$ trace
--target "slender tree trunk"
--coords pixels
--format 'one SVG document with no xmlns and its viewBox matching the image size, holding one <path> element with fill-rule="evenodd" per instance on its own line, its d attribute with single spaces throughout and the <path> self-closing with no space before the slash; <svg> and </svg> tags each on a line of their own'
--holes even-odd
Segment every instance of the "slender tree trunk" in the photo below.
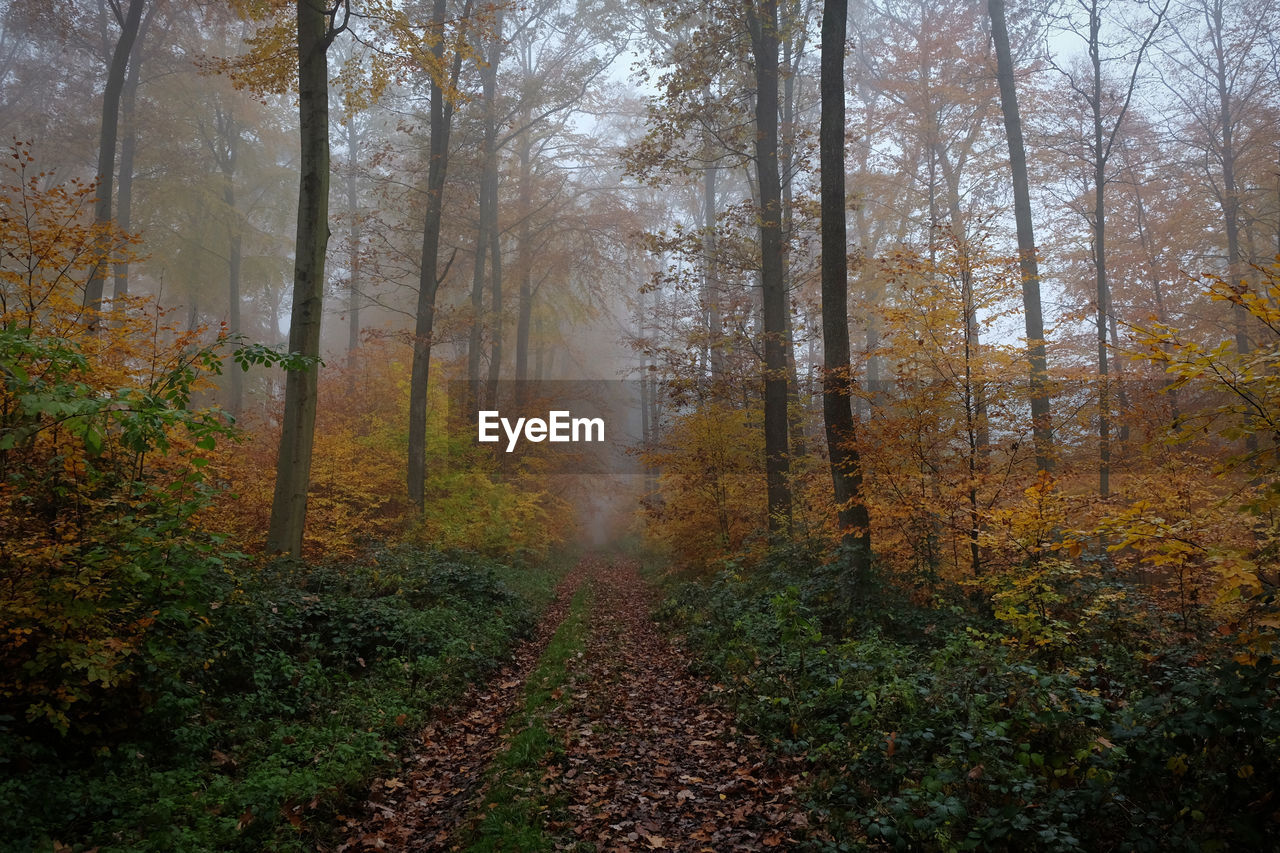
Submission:
<svg viewBox="0 0 1280 853">
<path fill-rule="evenodd" d="M 501 245 L 501 230 L 498 206 L 500 177 L 499 168 L 499 153 L 497 149 L 496 93 L 490 107 L 492 114 L 489 120 L 493 125 L 493 136 L 489 166 L 491 173 L 488 233 L 490 242 L 490 358 L 487 378 L 488 382 L 487 399 L 495 406 L 497 401 L 498 381 L 501 373 L 504 327 L 503 267 Z M 500 63 L 503 44 L 502 36 L 504 7 L 499 5 L 496 12 L 494 39 L 491 44 L 489 60 L 495 90 L 498 67 Z"/>
<path fill-rule="evenodd" d="M 1231 287 L 1239 286 L 1242 279 L 1239 216 L 1239 194 L 1236 177 L 1236 156 L 1230 82 L 1228 78 L 1228 62 L 1222 6 L 1221 1 L 1213 6 L 1215 74 L 1219 98 L 1219 118 L 1221 138 L 1221 159 L 1223 182 L 1223 205 L 1225 234 L 1227 239 L 1228 280 Z M 1235 327 L 1236 348 L 1238 353 L 1246 355 L 1251 349 L 1246 323 L 1246 311 L 1242 305 L 1233 304 L 1232 314 Z"/>
<path fill-rule="evenodd" d="M 490 218 L 489 210 L 491 195 L 489 191 L 490 182 L 488 146 L 489 132 L 486 128 L 485 152 L 478 198 L 478 220 L 470 302 L 471 308 L 471 325 L 468 336 L 467 367 L 468 395 L 472 409 L 480 405 L 480 383 L 484 320 L 484 291 L 486 256 L 490 248 L 488 233 Z"/>
<path fill-rule="evenodd" d="M 964 408 L 966 421 L 968 481 L 967 489 L 969 522 L 967 532 L 971 570 L 974 578 L 982 574 L 980 539 L 981 519 L 978 490 L 980 473 L 986 466 L 984 443 L 986 414 L 980 390 L 980 382 L 975 375 L 975 365 L 978 360 L 980 345 L 978 335 L 972 269 L 966 247 L 962 247 L 963 259 L 961 264 L 962 300 L 964 311 L 963 357 L 964 361 Z"/>
<path fill-rule="evenodd" d="M 808 453 L 804 413 L 800 399 L 800 389 L 795 348 L 794 322 L 789 296 L 792 289 L 791 251 L 793 232 L 793 190 L 795 133 L 795 90 L 798 66 L 803 52 L 803 28 L 794 26 L 800 15 L 799 4 L 792 2 L 787 5 L 784 28 L 788 36 L 782 40 L 783 68 L 786 72 L 782 81 L 781 128 L 780 147 L 781 212 L 784 290 L 788 295 L 785 317 L 785 339 L 788 391 L 788 426 L 791 452 L 794 458 L 801 458 Z"/>
<path fill-rule="evenodd" d="M 1051 423 L 1049 387 L 1039 277 L 1031 209 L 1028 175 L 1005 11 L 1004 0 L 987 0 L 997 64 L 997 78 L 1009 152 L 1018 248 L 1021 269 L 1025 326 L 1029 361 L 1030 399 L 1037 468 L 1047 472 L 1054 471 L 1054 456 Z"/>
<path fill-rule="evenodd" d="M 94 211 L 95 222 L 101 225 L 112 220 L 114 183 L 121 97 L 123 92 L 130 55 L 138 33 L 146 0 L 131 0 L 122 23 L 121 32 L 114 49 L 103 94 L 97 173 L 97 195 Z M 95 310 L 101 307 L 106 273 L 105 265 L 99 264 L 86 284 L 83 303 L 87 307 Z M 91 331 L 98 327 L 96 317 L 89 320 Z"/>
<path fill-rule="evenodd" d="M 1095 1 L 1090 8 L 1090 22 L 1089 53 L 1093 70 L 1091 101 L 1093 128 L 1094 204 L 1093 217 L 1097 347 L 1099 383 L 1099 444 L 1098 491 L 1101 498 L 1109 498 L 1111 457 L 1110 434 L 1110 397 L 1107 332 L 1107 317 L 1110 310 L 1110 297 L 1106 272 L 1105 201 L 1106 165 L 1101 107 L 1102 92 L 1101 57 L 1099 40 L 1100 18 Z"/>
<path fill-rule="evenodd" d="M 883 299 L 883 289 L 866 259 L 871 255 L 872 234 L 868 216 L 864 205 L 855 205 L 854 222 L 857 245 L 857 274 L 861 299 L 865 306 L 877 306 Z M 883 394 L 880 377 L 881 358 L 876 353 L 880 342 L 879 312 L 872 307 L 864 312 L 863 345 L 867 354 L 864 379 L 864 390 L 869 391 L 873 401 Z M 869 404 L 865 397 L 859 395 L 854 402 L 855 423 L 860 423 L 871 416 L 874 403 Z M 860 174 L 870 173 L 869 158 L 870 146 L 866 140 L 858 142 L 858 158 L 857 169 Z"/>
<path fill-rule="evenodd" d="M 529 365 L 529 349 L 533 303 L 531 225 L 530 220 L 532 204 L 532 137 L 527 129 L 520 137 L 518 148 L 519 168 L 519 209 L 520 222 L 517 235 L 517 262 L 519 278 L 516 345 L 514 371 L 518 389 L 528 379 Z M 528 124 L 527 116 L 524 124 Z"/>
<path fill-rule="evenodd" d="M 718 167 L 712 163 L 712 142 L 708 133 L 703 142 L 707 160 L 703 173 L 703 238 L 702 247 L 703 257 L 702 304 L 706 326 L 708 360 L 710 368 L 712 395 L 714 399 L 719 399 L 724 390 L 725 359 L 720 299 L 720 287 L 717 272 L 716 243 Z"/>
<path fill-rule="evenodd" d="M 141 44 L 157 7 L 152 5 L 142 20 L 132 49 L 122 97 L 121 114 L 124 136 L 120 144 L 119 185 L 116 202 L 116 223 L 122 230 L 129 231 L 131 227 L 132 187 L 137 148 L 136 101 L 143 55 Z M 115 265 L 114 273 L 113 296 L 118 299 L 128 294 L 129 263 L 125 261 Z"/>
<path fill-rule="evenodd" d="M 239 142 L 239 128 L 233 116 L 227 115 L 224 131 L 226 145 L 225 156 L 222 160 L 223 182 L 223 198 L 228 214 L 229 249 L 228 258 L 228 330 L 233 336 L 242 333 L 241 305 L 241 280 L 243 235 L 238 215 L 235 179 Z M 235 417 L 239 417 L 243 409 L 245 371 L 234 365 L 229 371 L 229 411 Z"/>
<path fill-rule="evenodd" d="M 499 11 L 496 26 L 487 50 L 486 65 L 482 70 L 482 108 L 484 119 L 484 136 L 482 154 L 482 168 L 478 202 L 478 217 L 471 297 L 473 321 L 468 340 L 468 385 L 473 408 L 477 407 L 481 399 L 481 365 L 484 341 L 485 315 L 483 300 L 486 265 L 486 253 L 493 254 L 498 242 L 494 238 L 497 226 L 498 166 L 496 102 L 496 88 L 498 64 L 501 57 L 501 13 Z M 493 257 L 491 275 L 496 271 L 497 258 Z"/>
<path fill-rule="evenodd" d="M 498 189 L 497 160 L 495 151 L 494 179 L 491 185 L 492 196 L 490 205 L 491 217 L 489 230 L 490 248 L 490 308 L 491 312 L 490 331 L 490 358 L 487 378 L 488 382 L 487 399 L 495 405 L 502 360 L 504 327 L 503 304 L 503 268 L 501 246 L 501 233 L 498 215 Z"/>
<path fill-rule="evenodd" d="M 409 497 L 420 513 L 425 506 L 426 436 L 429 373 L 436 297 L 440 282 L 438 270 L 441 226 L 443 217 L 443 196 L 448 160 L 449 140 L 453 107 L 444 97 L 444 88 L 434 76 L 431 83 L 429 118 L 430 128 L 427 200 L 424 222 L 410 389 L 408 436 L 407 490 Z M 444 52 L 444 29 L 447 0 L 433 0 L 431 28 L 438 38 L 431 50 L 437 64 L 442 64 Z M 454 87 L 460 73 L 461 51 L 455 53 L 450 88 Z M 462 13 L 464 19 L 470 16 L 471 0 L 467 0 Z"/>
<path fill-rule="evenodd" d="M 1168 325 L 1169 317 L 1154 249 L 1145 225 L 1145 211 L 1139 182 L 1134 178 L 1133 182 L 1136 208 L 1136 223 L 1141 243 L 1144 250 L 1156 311 L 1157 320 L 1162 324 Z M 1179 428 L 1181 417 L 1178 390 L 1169 388 L 1176 380 L 1169 378 L 1165 380 L 1164 386 L 1171 400 L 1171 418 L 1174 430 Z M 1167 353 L 1171 352 L 1172 346 L 1166 341 L 1160 348 Z"/>
<path fill-rule="evenodd" d="M 823 411 L 835 502 L 842 541 L 855 546 L 855 571 L 862 576 L 869 567 L 871 542 L 868 511 L 862 493 L 862 471 L 856 436 L 851 395 L 853 385 L 848 318 L 848 270 L 844 142 L 845 128 L 844 89 L 844 58 L 847 21 L 847 0 L 825 0 L 821 27 L 820 118 L 821 274 L 823 349 Z"/>
<path fill-rule="evenodd" d="M 326 248 L 329 236 L 328 201 L 330 171 L 327 50 L 332 38 L 324 8 L 311 0 L 297 0 L 298 87 L 301 152 L 293 301 L 289 339 L 289 351 L 318 359 L 323 302 Z M 318 365 L 287 372 L 283 420 L 277 463 L 277 473 L 266 545 L 267 551 L 300 556 L 305 523 L 317 401 Z"/>
<path fill-rule="evenodd" d="M 534 358 L 533 377 L 536 383 L 542 381 L 546 376 L 543 330 L 544 324 L 541 316 L 533 319 L 533 330 L 537 341 L 534 347 Z"/>
<path fill-rule="evenodd" d="M 770 534 L 776 538 L 790 534 L 792 505 L 789 479 L 788 404 L 786 352 L 786 314 L 788 310 L 783 261 L 781 193 L 778 153 L 778 50 L 779 46 L 777 0 L 753 0 L 746 10 L 753 46 L 756 93 L 755 118 L 756 128 L 755 155 L 760 207 L 761 288 L 764 361 L 764 430 L 766 465 L 767 502 Z"/>
<path fill-rule="evenodd" d="M 354 384 L 358 361 L 361 326 L 361 264 L 362 224 L 359 203 L 358 170 L 358 154 L 361 140 L 356 128 L 355 116 L 349 116 L 347 126 L 348 172 L 346 178 L 346 197 L 349 222 L 348 232 L 349 248 L 348 318 L 347 366 Z"/>
<path fill-rule="evenodd" d="M 1111 386 L 1108 340 L 1110 334 L 1112 348 L 1118 345 L 1118 335 L 1107 270 L 1106 216 L 1105 195 L 1107 180 L 1106 172 L 1115 139 L 1120 131 L 1137 82 L 1137 75 L 1145 52 L 1163 21 L 1168 4 L 1161 10 L 1136 55 L 1127 91 L 1110 132 L 1105 132 L 1103 120 L 1102 18 L 1098 0 L 1091 0 L 1088 6 L 1089 24 L 1087 43 L 1092 71 L 1092 88 L 1086 98 L 1091 110 L 1093 137 L 1094 205 L 1091 219 L 1095 272 L 1096 325 L 1099 373 L 1099 495 L 1103 498 L 1109 497 L 1112 457 L 1111 434 Z M 1127 393 L 1121 385 L 1118 394 L 1121 412 L 1127 409 Z M 1127 427 L 1122 425 L 1120 435 L 1122 443 L 1127 437 Z M 1120 366 L 1117 362 L 1115 373 L 1121 379 Z"/>
</svg>

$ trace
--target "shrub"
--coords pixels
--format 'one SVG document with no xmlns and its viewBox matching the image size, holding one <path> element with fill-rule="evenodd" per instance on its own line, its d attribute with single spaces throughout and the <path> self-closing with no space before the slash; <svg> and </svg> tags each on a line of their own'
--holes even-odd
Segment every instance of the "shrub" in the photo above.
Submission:
<svg viewBox="0 0 1280 853">
<path fill-rule="evenodd" d="M 1103 627 L 1048 657 L 1018 640 L 1020 628 L 963 616 L 959 606 L 916 607 L 886 587 L 849 587 L 841 562 L 819 565 L 793 551 L 751 574 L 724 572 L 707 585 L 677 588 L 662 610 L 687 636 L 708 672 L 725 686 L 742 723 L 769 737 L 779 750 L 806 754 L 813 767 L 810 801 L 842 845 L 870 842 L 903 850 L 1035 850 L 1261 848 L 1276 830 L 1271 791 L 1280 779 L 1280 738 L 1276 710 L 1280 671 L 1261 662 L 1249 667 L 1234 661 L 1231 647 L 1170 647 L 1158 653 L 1111 645 Z"/>
</svg>

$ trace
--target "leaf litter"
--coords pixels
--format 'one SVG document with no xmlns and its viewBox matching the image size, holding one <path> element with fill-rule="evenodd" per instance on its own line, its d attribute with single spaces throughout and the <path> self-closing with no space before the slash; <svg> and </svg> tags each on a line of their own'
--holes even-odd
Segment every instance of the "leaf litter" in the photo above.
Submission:
<svg viewBox="0 0 1280 853">
<path fill-rule="evenodd" d="M 649 616 L 653 595 L 633 562 L 587 557 L 565 579 L 533 638 L 519 647 L 510 664 L 486 685 L 471 689 L 450 712 L 425 728 L 397 784 L 375 779 L 364 814 L 347 819 L 341 851 L 393 850 L 444 851 L 465 849 L 459 830 L 471 823 L 483 800 L 486 771 L 503 744 L 503 727 L 524 696 L 523 685 L 560 622 L 579 583 L 591 583 L 594 589 L 587 654 L 570 662 L 569 697 L 545 721 L 563 752 L 547 756 L 533 798 L 552 805 L 543 812 L 546 833 L 559 851 L 758 851 L 795 849 L 803 840 L 827 837 L 820 828 L 812 827 L 796 795 L 803 759 L 772 756 L 755 736 L 738 731 L 728 711 L 705 699 L 713 686 L 689 672 L 686 654 L 666 640 Z"/>
</svg>

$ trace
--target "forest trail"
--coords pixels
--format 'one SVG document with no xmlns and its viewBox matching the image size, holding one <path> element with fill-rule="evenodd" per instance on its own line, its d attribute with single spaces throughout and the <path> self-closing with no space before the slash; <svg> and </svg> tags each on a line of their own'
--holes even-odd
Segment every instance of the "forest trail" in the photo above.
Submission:
<svg viewBox="0 0 1280 853">
<path fill-rule="evenodd" d="M 794 797 L 800 767 L 769 761 L 755 737 L 738 732 L 728 711 L 702 700 L 712 686 L 688 672 L 686 656 L 664 638 L 651 619 L 652 591 L 630 562 L 587 557 L 565 578 L 535 635 L 518 649 L 510 666 L 484 686 L 473 688 L 446 716 L 432 723 L 423 733 L 400 778 L 375 780 L 364 815 L 347 819 L 341 851 L 565 850 L 580 851 L 681 850 L 708 851 L 791 849 L 810 832 L 805 813 Z M 562 682 L 548 693 L 552 700 L 540 712 L 536 725 L 546 726 L 548 749 L 533 758 L 533 772 L 510 770 L 504 754 L 521 741 L 522 705 L 538 686 L 530 682 L 558 631 L 569 621 L 579 600 L 585 617 L 582 647 L 565 656 Z M 493 788 L 515 789 L 536 827 L 536 841 L 505 836 Z"/>
</svg>

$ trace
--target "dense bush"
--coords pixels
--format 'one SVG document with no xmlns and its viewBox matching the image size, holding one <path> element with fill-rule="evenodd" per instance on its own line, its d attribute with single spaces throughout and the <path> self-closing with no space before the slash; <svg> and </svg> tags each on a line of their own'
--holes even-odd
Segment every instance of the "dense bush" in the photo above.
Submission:
<svg viewBox="0 0 1280 853">
<path fill-rule="evenodd" d="M 1227 648 L 1176 646 L 1146 651 L 1116 643 L 1107 624 L 1079 633 L 1069 651 L 1027 649 L 996 622 L 985 623 L 943 600 L 932 607 L 914 606 L 883 584 L 851 585 L 841 562 L 823 565 L 807 555 L 791 552 L 747 574 L 728 570 L 706 586 L 685 585 L 668 598 L 664 613 L 685 632 L 710 674 L 726 686 L 744 723 L 773 738 L 780 750 L 806 753 L 816 772 L 810 796 L 845 850 L 869 845 L 934 850 L 1264 849 L 1279 830 L 1274 792 L 1280 780 L 1280 670 L 1271 664 L 1240 665 Z M 1062 588 L 1064 595 L 1096 596 L 1097 591 Z"/>
<path fill-rule="evenodd" d="M 532 625 L 531 609 L 498 578 L 506 569 L 472 557 L 395 549 L 361 562 L 308 567 L 287 561 L 224 574 L 204 627 L 182 631 L 184 642 L 140 686 L 147 700 L 120 733 L 37 738 L 19 721 L 9 720 L 0 732 L 0 849 L 50 849 L 54 842 L 82 841 L 109 850 L 201 851 L 206 850 L 315 849 L 311 831 L 390 760 L 398 742 L 436 706 L 504 659 L 511 642 Z"/>
</svg>

